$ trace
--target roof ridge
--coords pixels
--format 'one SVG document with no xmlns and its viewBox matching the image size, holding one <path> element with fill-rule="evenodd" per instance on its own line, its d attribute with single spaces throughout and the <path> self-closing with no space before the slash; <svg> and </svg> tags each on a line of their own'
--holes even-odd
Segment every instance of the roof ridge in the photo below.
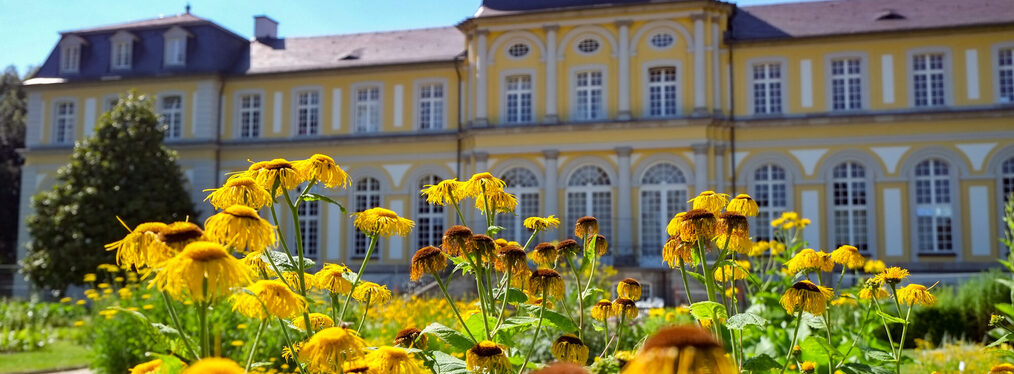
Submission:
<svg viewBox="0 0 1014 374">
<path fill-rule="evenodd" d="M 405 29 L 391 30 L 371 31 L 351 33 L 337 34 L 312 35 L 310 36 L 289 36 L 278 38 L 281 39 L 303 39 L 324 38 L 328 38 L 342 36 L 376 35 L 379 34 L 388 34 L 413 32 L 442 29 L 458 29 L 453 26 L 433 26 L 431 27 Z"/>
<path fill-rule="evenodd" d="M 60 31 L 59 33 L 62 34 L 79 33 L 97 31 L 102 31 L 122 27 L 131 27 L 128 25 L 136 24 L 140 24 L 152 21 L 163 20 L 171 18 L 182 18 L 188 16 L 194 18 L 194 21 L 207 22 L 213 22 L 206 18 L 200 17 L 193 14 L 184 12 L 168 15 L 162 15 L 154 17 L 136 19 L 128 21 L 115 23 L 106 24 L 80 28 L 71 30 Z"/>
</svg>

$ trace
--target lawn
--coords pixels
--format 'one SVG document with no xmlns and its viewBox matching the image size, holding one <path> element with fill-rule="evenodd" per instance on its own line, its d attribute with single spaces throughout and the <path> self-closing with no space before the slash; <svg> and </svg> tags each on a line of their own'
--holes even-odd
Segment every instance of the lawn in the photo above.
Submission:
<svg viewBox="0 0 1014 374">
<path fill-rule="evenodd" d="M 89 362 L 90 353 L 87 347 L 70 342 L 62 341 L 57 341 L 41 350 L 30 352 L 25 352 L 6 354 L 0 354 L 0 374 L 6 374 L 32 372 L 46 370 L 59 370 L 86 366 Z"/>
</svg>

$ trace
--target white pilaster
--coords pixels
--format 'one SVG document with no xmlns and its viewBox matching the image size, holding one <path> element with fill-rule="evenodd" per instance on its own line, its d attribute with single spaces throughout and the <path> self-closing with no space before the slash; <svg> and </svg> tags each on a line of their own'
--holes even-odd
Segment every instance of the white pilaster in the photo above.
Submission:
<svg viewBox="0 0 1014 374">
<path fill-rule="evenodd" d="M 894 257 L 903 255 L 903 239 L 904 232 L 902 227 L 903 217 L 902 218 L 901 196 L 900 189 L 896 188 L 885 188 L 883 191 L 883 197 L 881 201 L 883 205 L 883 212 L 884 232 L 885 255 Z"/>
<path fill-rule="evenodd" d="M 327 204 L 327 231 L 324 237 L 325 245 L 325 250 L 323 255 L 323 259 L 328 260 L 341 260 L 340 252 L 341 244 L 341 228 L 344 218 L 337 205 L 331 204 Z"/>
<path fill-rule="evenodd" d="M 283 94 L 280 90 L 273 93 L 273 106 L 272 127 L 272 131 L 276 134 L 281 133 L 282 129 L 282 116 Z"/>
<path fill-rule="evenodd" d="M 40 144 L 42 137 L 44 122 L 44 117 L 45 105 L 40 92 L 32 92 L 27 95 L 25 131 L 25 144 L 27 148 L 31 148 Z M 17 276 L 13 278 L 23 278 Z M 31 195 L 32 191 L 28 193 Z"/>
<path fill-rule="evenodd" d="M 619 49 L 618 53 L 619 77 L 618 113 L 617 120 L 627 120 L 631 119 L 630 102 L 630 71 L 629 62 L 630 58 L 629 53 L 629 32 L 630 20 L 623 20 L 615 22 L 619 28 Z"/>
<path fill-rule="evenodd" d="M 979 75 L 977 49 L 968 49 L 965 52 L 966 68 L 967 96 L 969 100 L 976 100 L 980 98 L 979 89 Z"/>
<path fill-rule="evenodd" d="M 84 136 L 87 137 L 91 136 L 94 132 L 96 123 L 96 98 L 88 98 L 85 100 L 84 111 Z"/>
<path fill-rule="evenodd" d="M 403 251 L 405 250 L 404 237 L 397 235 L 392 235 L 388 240 L 388 259 L 396 260 L 404 258 Z M 390 209 L 399 214 L 405 214 L 405 201 L 400 199 L 395 199 L 390 201 Z"/>
<path fill-rule="evenodd" d="M 557 167 L 559 151 L 555 150 L 544 150 L 543 153 L 545 160 L 545 180 L 544 209 L 543 216 L 554 215 L 561 216 L 557 200 L 558 195 L 557 176 L 558 171 Z"/>
<path fill-rule="evenodd" d="M 809 59 L 804 59 L 800 61 L 800 94 L 801 106 L 805 108 L 809 108 L 813 106 L 813 102 L 812 61 Z"/>
<path fill-rule="evenodd" d="M 706 53 L 704 44 L 705 32 L 704 20 L 706 18 L 704 14 L 695 14 L 691 16 L 694 26 L 693 45 L 694 64 L 693 62 L 694 80 L 694 115 L 701 115 L 706 114 L 706 71 L 705 67 L 706 61 Z"/>
<path fill-rule="evenodd" d="M 717 144 L 714 146 L 715 160 L 715 180 L 716 192 L 725 193 L 726 183 L 726 177 L 724 169 L 725 164 L 725 160 L 724 156 L 727 148 L 725 144 Z"/>
<path fill-rule="evenodd" d="M 546 63 L 546 79 L 545 83 L 546 91 L 545 114 L 544 123 L 557 123 L 559 119 L 557 112 L 557 89 L 558 85 L 557 78 L 557 63 L 556 56 L 557 42 L 556 38 L 558 27 L 557 25 L 550 25 L 544 27 L 546 34 L 546 50 L 544 56 Z"/>
<path fill-rule="evenodd" d="M 801 213 L 802 217 L 810 219 L 811 223 L 810 229 L 804 231 L 803 239 L 807 242 L 810 247 L 819 248 L 822 246 L 820 234 L 821 220 L 819 199 L 819 195 L 818 191 L 812 190 L 806 190 L 801 193 L 802 206 Z"/>
<path fill-rule="evenodd" d="M 403 119 L 404 115 L 403 111 L 404 91 L 404 86 L 399 84 L 394 86 L 394 100 L 393 104 L 394 118 L 393 122 L 395 127 L 399 127 L 399 128 L 403 126 Z"/>
<path fill-rule="evenodd" d="M 883 102 L 886 104 L 894 103 L 895 98 L 894 91 L 894 79 L 893 56 L 889 54 L 881 55 L 882 90 Z"/>
<path fill-rule="evenodd" d="M 489 154 L 485 152 L 474 152 L 473 156 L 475 160 L 475 170 L 472 172 L 475 174 L 487 172 Z M 480 212 L 476 209 L 472 209 L 472 217 L 466 218 L 473 222 L 486 222 L 480 218 Z"/>
<path fill-rule="evenodd" d="M 480 30 L 476 32 L 477 36 L 477 47 L 476 70 L 477 77 L 476 100 L 476 117 L 474 123 L 477 126 L 485 126 L 488 124 L 487 103 L 487 50 L 487 38 L 488 32 L 485 30 Z"/>
<path fill-rule="evenodd" d="M 691 145 L 694 153 L 695 187 L 694 193 L 698 194 L 708 189 L 708 172 L 707 152 L 710 145 L 706 143 L 699 143 Z"/>
<path fill-rule="evenodd" d="M 720 66 L 721 37 L 720 24 L 720 17 L 713 17 L 711 25 L 712 27 L 712 67 L 713 95 L 712 104 L 715 113 L 721 113 L 722 105 L 721 106 L 722 96 Z"/>
<path fill-rule="evenodd" d="M 622 255 L 627 255 L 632 254 L 633 243 L 632 238 L 633 219 L 632 214 L 631 191 L 631 163 L 630 156 L 632 152 L 632 147 L 616 147 L 618 170 L 618 181 L 617 185 L 618 189 L 617 207 L 618 209 L 618 221 L 615 227 L 618 227 L 617 234 L 617 244 L 615 253 Z"/>
<path fill-rule="evenodd" d="M 341 126 L 342 114 L 342 88 L 334 88 L 332 91 L 332 130 L 336 131 L 340 130 Z"/>
<path fill-rule="evenodd" d="M 992 251 L 992 244 L 994 240 L 990 234 L 991 218 L 988 214 L 971 214 L 970 219 L 972 256 L 989 256 Z M 990 203 L 988 188 L 985 186 L 971 186 L 968 191 L 970 212 L 988 212 Z"/>
</svg>

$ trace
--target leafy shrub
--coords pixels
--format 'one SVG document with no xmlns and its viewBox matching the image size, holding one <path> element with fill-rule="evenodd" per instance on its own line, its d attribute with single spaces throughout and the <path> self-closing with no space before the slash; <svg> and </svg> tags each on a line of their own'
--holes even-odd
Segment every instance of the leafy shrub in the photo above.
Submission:
<svg viewBox="0 0 1014 374">
<path fill-rule="evenodd" d="M 995 304 L 1011 302 L 1008 289 L 995 280 L 1007 276 L 998 270 L 991 270 L 969 278 L 957 287 L 942 287 L 935 293 L 939 299 L 935 308 L 923 308 L 915 310 L 909 336 L 913 338 L 921 338 L 939 345 L 947 338 L 962 339 L 972 342 L 982 341 L 988 334 L 990 315 L 996 312 Z M 908 346 L 914 345 L 911 341 L 907 341 Z"/>
<path fill-rule="evenodd" d="M 73 326 L 74 321 L 86 313 L 83 307 L 51 303 L 4 300 L 0 302 L 0 352 L 13 352 L 30 351 L 39 349 L 68 333 L 67 327 Z"/>
</svg>

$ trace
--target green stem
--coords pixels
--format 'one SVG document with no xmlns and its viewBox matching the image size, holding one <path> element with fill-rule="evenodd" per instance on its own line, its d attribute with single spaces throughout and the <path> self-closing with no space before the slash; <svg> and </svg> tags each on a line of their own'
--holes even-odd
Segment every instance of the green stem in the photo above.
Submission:
<svg viewBox="0 0 1014 374">
<path fill-rule="evenodd" d="M 540 304 L 540 309 L 539 318 L 536 329 L 535 334 L 532 338 L 527 354 L 525 356 L 525 360 L 520 369 L 518 373 L 519 374 L 523 373 L 529 361 L 534 350 L 535 344 L 538 338 L 539 332 L 540 334 L 545 309 L 548 302 L 547 297 L 547 293 L 548 287 L 543 287 L 542 297 L 542 301 Z"/>
<path fill-rule="evenodd" d="M 616 344 L 614 348 L 614 352 L 613 354 L 615 357 L 620 348 L 623 328 L 625 324 L 625 318 L 626 312 L 621 309 L 620 322 L 617 326 L 616 340 Z"/>
<path fill-rule="evenodd" d="M 585 251 L 587 251 L 589 246 L 593 252 L 591 258 L 592 256 L 591 266 L 589 269 L 589 275 L 585 286 L 580 294 L 582 295 L 589 289 L 595 274 L 596 268 L 597 257 L 598 257 L 596 240 L 597 242 L 597 235 L 591 236 L 590 245 L 586 237 L 581 239 L 584 241 L 585 247 Z"/>
<path fill-rule="evenodd" d="M 825 311 L 823 315 L 828 344 L 833 347 L 836 346 L 833 344 L 831 331 L 832 329 L 832 322 L 830 319 L 830 312 L 826 307 L 829 301 L 825 300 Z M 822 272 L 818 272 L 818 282 L 822 288 L 823 287 L 822 283 L 823 276 Z M 833 357 L 829 354 L 828 360 L 828 364 L 829 368 L 833 368 Z M 844 269 L 842 273 L 844 273 Z M 840 277 L 839 283 L 841 279 Z"/>
<path fill-rule="evenodd" d="M 192 346 L 191 341 L 188 337 L 179 319 L 176 309 L 166 291 L 162 291 L 161 294 L 171 320 L 175 329 L 179 332 L 186 347 L 195 358 L 199 359 L 200 357 L 197 350 Z"/>
<path fill-rule="evenodd" d="M 605 347 L 603 347 L 603 351 L 600 353 L 599 357 L 604 357 L 605 353 L 607 352 L 610 341 L 609 330 L 608 316 L 603 320 L 604 324 L 604 329 Z"/>
<path fill-rule="evenodd" d="M 902 332 L 901 339 L 899 342 L 899 346 L 895 357 L 896 361 L 896 373 L 900 374 L 900 368 L 902 357 L 902 353 L 907 332 L 908 327 L 910 322 L 911 313 L 914 308 L 910 305 L 906 313 L 905 322 Z"/>
<path fill-rule="evenodd" d="M 503 321 L 505 310 L 508 303 L 507 297 L 508 298 L 511 282 L 510 278 L 511 274 L 511 267 L 506 265 L 505 264 L 506 276 L 506 285 L 504 285 L 503 292 L 501 293 L 504 299 L 501 304 L 500 310 L 494 330 L 494 334 L 500 327 Z"/>
<path fill-rule="evenodd" d="M 331 307 L 331 317 L 333 321 L 338 321 L 337 315 L 338 311 L 337 304 L 338 306 L 338 294 L 333 292 L 329 292 L 330 303 Z M 350 292 L 351 294 L 351 289 Z"/>
<path fill-rule="evenodd" d="M 533 232 L 524 245 L 523 250 L 527 251 L 528 246 L 531 244 L 540 230 L 536 229 L 537 230 L 533 230 Z"/>
<path fill-rule="evenodd" d="M 356 275 L 349 292 L 345 299 L 339 318 L 335 322 L 339 325 L 342 323 L 351 299 L 353 293 L 361 278 L 366 266 L 368 263 L 376 246 L 380 232 L 376 232 L 370 235 L 371 240 L 367 251 L 359 270 Z"/>
<path fill-rule="evenodd" d="M 881 314 L 881 320 L 883 325 L 885 329 L 886 334 L 888 337 L 892 350 L 892 355 L 894 352 L 894 344 L 892 335 L 888 325 L 885 318 Z M 875 289 L 872 293 L 872 299 L 871 303 L 876 307 L 879 313 L 884 313 L 877 298 L 877 293 Z"/>
<path fill-rule="evenodd" d="M 702 265 L 705 279 L 705 284 L 708 300 L 714 302 L 715 300 L 713 284 L 713 275 L 710 270 L 708 266 L 707 261 L 703 247 L 703 242 L 699 240 L 696 245 L 696 249 Z"/>
<path fill-rule="evenodd" d="M 291 200 L 288 190 L 283 189 L 283 194 L 290 211 L 293 221 L 295 232 L 298 261 L 296 265 L 298 278 L 297 282 L 299 286 L 299 292 L 302 297 L 307 298 L 307 288 L 305 280 L 305 267 L 303 239 L 301 234 L 301 226 L 298 215 L 298 205 Z M 308 338 L 313 335 L 308 309 L 303 312 L 304 323 L 307 327 L 306 332 Z M 303 192 L 304 194 L 312 187 L 313 183 L 312 180 Z"/>
<path fill-rule="evenodd" d="M 688 305 L 693 303 L 689 287 L 688 279 L 686 273 L 687 271 L 685 262 L 680 257 L 679 262 L 681 276 L 685 291 L 687 297 Z"/>
<path fill-rule="evenodd" d="M 253 359 L 263 331 L 266 325 L 267 319 L 262 319 L 259 324 L 258 330 L 257 330 L 253 344 L 251 345 L 245 367 L 245 372 L 248 372 L 252 363 Z"/>
<path fill-rule="evenodd" d="M 207 318 L 207 312 L 208 306 L 205 301 L 201 301 L 194 303 L 198 313 L 199 323 L 199 333 L 201 348 L 201 357 L 206 358 L 210 356 L 210 348 Z M 203 300 L 207 300 L 207 278 L 204 278 L 202 286 Z"/>
<path fill-rule="evenodd" d="M 842 264 L 843 268 L 840 274 L 839 279 L 836 284 L 835 288 L 833 289 L 834 293 L 840 295 L 840 294 L 839 290 L 845 273 L 847 268 L 844 264 L 843 266 Z"/>
<path fill-rule="evenodd" d="M 458 319 L 462 326 L 469 335 L 473 341 L 473 342 L 478 343 L 471 331 L 469 330 L 457 308 L 453 300 L 450 296 L 447 290 L 446 286 L 438 273 L 434 272 L 432 274 L 436 280 L 440 289 L 447 300 L 451 308 L 455 315 Z"/>
<path fill-rule="evenodd" d="M 573 263 L 569 254 L 565 255 L 565 259 L 568 265 L 572 270 L 576 282 L 577 288 L 576 292 L 578 292 L 577 296 L 579 309 L 579 321 L 578 338 L 583 340 L 584 324 L 584 312 L 583 295 L 579 292 L 580 290 L 581 279 L 580 278 L 578 269 L 574 267 Z"/>
<path fill-rule="evenodd" d="M 361 330 L 365 322 L 368 313 L 369 305 L 371 299 L 372 293 L 367 293 L 365 302 L 364 303 L 364 309 L 363 314 L 356 330 L 356 332 L 361 334 Z"/>
<path fill-rule="evenodd" d="M 283 334 L 284 341 L 289 348 L 292 355 L 292 360 L 301 368 L 300 372 L 305 372 L 305 368 L 303 366 L 299 361 L 297 352 L 294 347 L 288 334 L 286 325 L 281 318 L 276 318 L 279 326 Z"/>
<path fill-rule="evenodd" d="M 801 323 L 801 318 L 803 311 L 801 308 L 797 314 L 796 319 L 796 327 L 795 325 L 792 341 L 788 350 L 788 354 L 786 355 L 785 362 L 780 372 L 781 374 L 785 374 L 784 373 L 791 359 L 792 353 L 797 341 L 799 328 Z"/>
<path fill-rule="evenodd" d="M 845 360 L 847 359 L 859 340 L 860 335 L 856 333 L 856 336 L 840 362 L 832 368 L 832 372 L 839 367 L 844 364 Z M 865 327 L 874 306 L 870 305 L 867 309 L 867 312 L 859 328 L 860 334 Z"/>
</svg>

